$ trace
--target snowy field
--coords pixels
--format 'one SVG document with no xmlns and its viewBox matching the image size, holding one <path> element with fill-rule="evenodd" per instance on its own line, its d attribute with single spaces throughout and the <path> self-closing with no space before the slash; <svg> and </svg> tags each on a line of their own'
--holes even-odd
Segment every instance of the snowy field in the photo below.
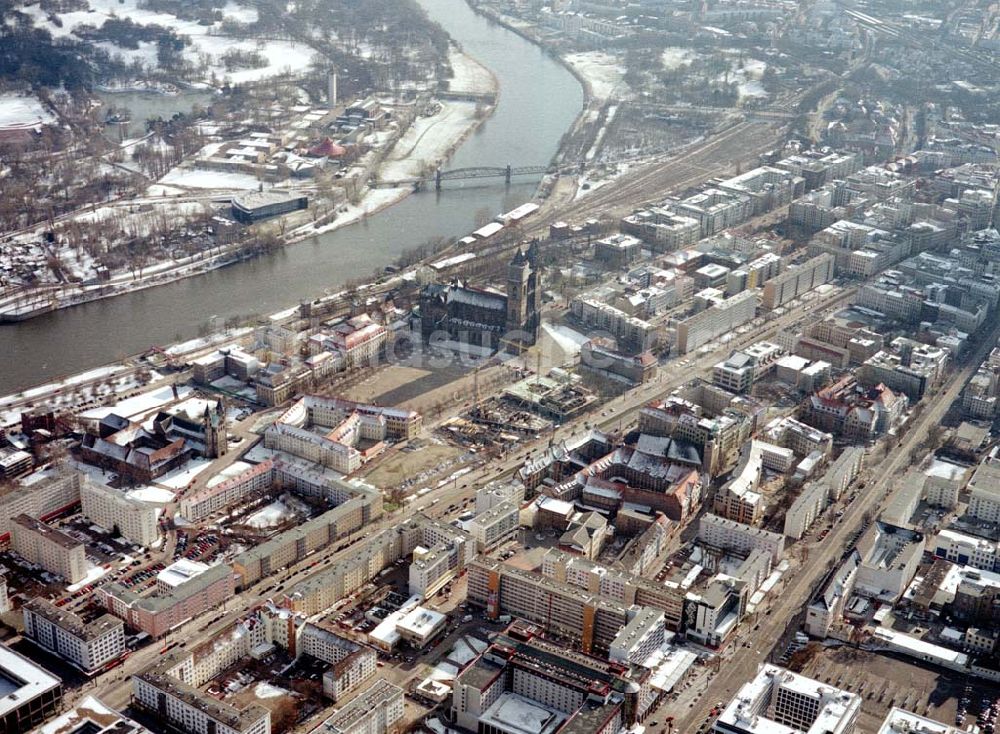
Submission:
<svg viewBox="0 0 1000 734">
<path fill-rule="evenodd" d="M 34 96 L 25 96 L 14 94 L 0 94 L 0 128 L 13 127 L 23 127 L 51 122 L 55 119 L 43 106 L 39 99 Z"/>
<path fill-rule="evenodd" d="M 208 170 L 178 166 L 169 171 L 159 182 L 163 184 L 199 189 L 242 190 L 270 189 L 274 184 L 270 182 L 262 181 L 251 175 L 233 172 Z"/>
<path fill-rule="evenodd" d="M 111 406 L 104 406 L 85 411 L 79 415 L 81 419 L 100 420 L 112 413 L 131 419 L 139 418 L 158 410 L 175 400 L 173 387 L 161 387 L 121 401 Z M 194 391 L 190 386 L 177 386 L 177 398 L 184 399 Z"/>
<path fill-rule="evenodd" d="M 661 61 L 664 68 L 668 70 L 675 70 L 681 67 L 690 64 L 699 55 L 689 49 L 678 47 L 668 47 L 663 50 L 661 57 Z"/>
<path fill-rule="evenodd" d="M 628 93 L 628 88 L 623 79 L 625 70 L 617 56 L 598 51 L 567 54 L 564 58 L 589 84 L 593 98 L 601 102 L 614 98 L 620 98 Z"/>
<path fill-rule="evenodd" d="M 562 325 L 543 322 L 542 327 L 545 333 L 567 356 L 574 355 L 579 353 L 583 344 L 590 339 L 589 337 L 566 326 Z"/>
<path fill-rule="evenodd" d="M 51 22 L 37 4 L 23 7 L 23 11 L 34 19 L 36 27 L 46 29 L 55 37 L 66 37 L 83 24 L 100 28 L 108 18 L 127 18 L 140 25 L 159 25 L 173 29 L 179 35 L 188 37 L 192 42 L 181 51 L 186 59 L 195 65 L 206 64 L 204 75 L 206 80 L 214 77 L 217 82 L 247 83 L 289 72 L 295 73 L 304 71 L 311 63 L 314 53 L 308 45 L 282 40 L 238 39 L 217 35 L 221 21 L 205 27 L 194 20 L 182 20 L 171 14 L 139 8 L 136 0 L 88 0 L 89 10 L 58 13 L 61 26 Z M 99 42 L 99 46 L 113 55 L 119 55 L 131 61 L 140 61 L 150 66 L 156 65 L 156 43 L 141 42 L 138 49 L 126 49 L 109 42 Z M 261 53 L 267 63 L 260 68 L 226 71 L 221 56 L 232 50 Z M 223 9 L 223 17 L 245 23 L 257 20 L 257 9 L 243 7 L 231 1 Z"/>
</svg>

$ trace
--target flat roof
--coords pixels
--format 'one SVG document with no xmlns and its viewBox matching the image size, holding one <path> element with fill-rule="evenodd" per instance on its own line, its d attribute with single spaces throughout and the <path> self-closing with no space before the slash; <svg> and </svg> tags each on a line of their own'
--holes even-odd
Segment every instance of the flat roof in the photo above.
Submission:
<svg viewBox="0 0 1000 734">
<path fill-rule="evenodd" d="M 0 645 L 0 718 L 24 705 L 31 700 L 61 686 L 61 680 L 43 668 L 13 650 L 6 645 Z"/>
<path fill-rule="evenodd" d="M 557 730 L 562 723 L 568 718 L 566 714 L 514 693 L 505 692 L 483 713 L 479 720 L 481 724 L 486 724 L 498 730 L 512 734 L 549 734 Z"/>
<path fill-rule="evenodd" d="M 431 634 L 441 626 L 447 620 L 444 615 L 422 606 L 417 606 L 399 620 L 396 624 L 397 628 L 421 637 Z"/>
<path fill-rule="evenodd" d="M 189 560 L 183 558 L 168 566 L 158 573 L 156 578 L 158 583 L 162 583 L 172 587 L 176 587 L 193 579 L 211 568 L 206 564 Z"/>
</svg>

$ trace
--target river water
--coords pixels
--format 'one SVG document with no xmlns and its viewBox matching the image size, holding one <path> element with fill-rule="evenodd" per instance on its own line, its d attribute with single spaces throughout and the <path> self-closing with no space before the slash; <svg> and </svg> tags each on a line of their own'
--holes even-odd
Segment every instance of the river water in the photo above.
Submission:
<svg viewBox="0 0 1000 734">
<path fill-rule="evenodd" d="M 0 325 L 0 394 L 8 394 L 42 381 L 88 369 L 149 348 L 196 336 L 200 326 L 233 316 L 272 313 L 341 287 L 348 280 L 368 275 L 391 262 L 406 249 L 438 236 L 461 237 L 475 228 L 477 212 L 485 209 L 496 215 L 530 199 L 538 181 L 519 179 L 507 188 L 500 179 L 487 182 L 449 183 L 443 192 L 420 192 L 364 221 L 291 246 L 275 254 L 169 284 L 62 310 L 18 324 Z M 448 167 L 546 165 L 584 103 L 582 89 L 573 76 L 538 47 L 474 13 L 463 0 L 417 0 L 469 54 L 494 71 L 500 86 L 500 101 L 494 113 L 457 151 Z"/>
</svg>

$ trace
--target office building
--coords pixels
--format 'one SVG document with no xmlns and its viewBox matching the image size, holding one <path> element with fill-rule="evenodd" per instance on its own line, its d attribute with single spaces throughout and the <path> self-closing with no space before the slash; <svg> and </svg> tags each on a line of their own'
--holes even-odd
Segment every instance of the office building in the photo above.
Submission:
<svg viewBox="0 0 1000 734">
<path fill-rule="evenodd" d="M 12 549 L 24 559 L 60 576 L 69 584 L 74 584 L 84 579 L 87 574 L 87 565 L 84 544 L 47 524 L 25 514 L 21 514 L 12 519 Z"/>
<path fill-rule="evenodd" d="M 772 665 L 762 665 L 753 679 L 742 686 L 713 725 L 713 731 L 722 734 L 772 734 L 776 732 L 797 731 L 803 734 L 853 734 L 861 706 L 861 697 Z"/>
<path fill-rule="evenodd" d="M 69 710 L 36 729 L 34 734 L 155 734 L 151 730 L 105 704 L 93 695 L 87 695 L 81 699 Z"/>
<path fill-rule="evenodd" d="M 4 695 L 0 700 L 0 731 L 18 734 L 31 731 L 59 711 L 62 704 L 63 691 L 61 680 L 43 668 L 16 652 L 6 645 L 0 645 L 0 681 Z"/>
</svg>

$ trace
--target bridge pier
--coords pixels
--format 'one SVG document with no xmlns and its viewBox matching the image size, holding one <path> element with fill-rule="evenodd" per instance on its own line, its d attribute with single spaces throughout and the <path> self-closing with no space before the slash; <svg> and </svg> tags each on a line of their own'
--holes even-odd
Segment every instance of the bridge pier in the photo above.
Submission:
<svg viewBox="0 0 1000 734">
<path fill-rule="evenodd" d="M 435 171 L 435 190 L 440 191 L 442 187 L 442 173 L 440 168 Z"/>
<path fill-rule="evenodd" d="M 512 174 L 512 166 L 508 163 L 505 169 L 505 183 L 509 186 L 511 182 Z"/>
</svg>

